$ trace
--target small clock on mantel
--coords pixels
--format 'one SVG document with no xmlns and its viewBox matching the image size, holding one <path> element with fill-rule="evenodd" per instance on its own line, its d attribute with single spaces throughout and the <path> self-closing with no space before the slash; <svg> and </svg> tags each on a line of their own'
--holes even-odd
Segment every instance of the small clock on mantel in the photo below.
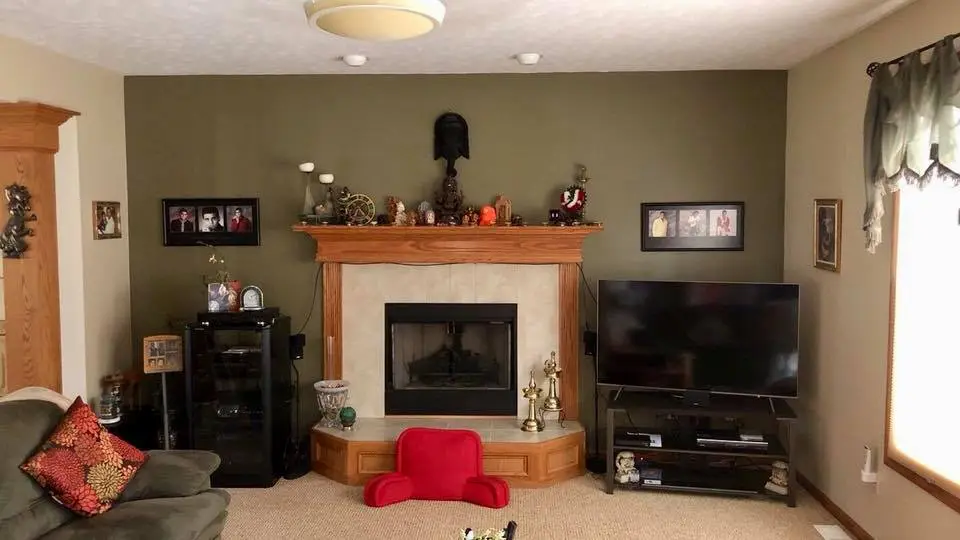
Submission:
<svg viewBox="0 0 960 540">
<path fill-rule="evenodd" d="M 241 309 L 244 311 L 255 311 L 262 310 L 264 307 L 263 292 L 258 286 L 246 286 L 241 292 Z"/>
</svg>

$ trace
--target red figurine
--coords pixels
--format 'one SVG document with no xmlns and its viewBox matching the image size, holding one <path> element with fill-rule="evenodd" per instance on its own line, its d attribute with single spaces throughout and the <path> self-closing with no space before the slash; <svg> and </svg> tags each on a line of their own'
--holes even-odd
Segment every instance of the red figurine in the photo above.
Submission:
<svg viewBox="0 0 960 540">
<path fill-rule="evenodd" d="M 479 224 L 483 226 L 495 225 L 497 216 L 494 206 L 486 205 L 481 208 L 480 216 L 480 220 Z"/>
</svg>

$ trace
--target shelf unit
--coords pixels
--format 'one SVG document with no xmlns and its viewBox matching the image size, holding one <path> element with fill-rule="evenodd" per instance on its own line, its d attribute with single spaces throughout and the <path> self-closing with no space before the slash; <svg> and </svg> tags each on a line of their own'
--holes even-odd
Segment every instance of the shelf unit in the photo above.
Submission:
<svg viewBox="0 0 960 540">
<path fill-rule="evenodd" d="M 796 415 L 786 399 L 739 396 L 712 396 L 708 405 L 688 404 L 679 397 L 664 393 L 642 392 L 619 392 L 607 407 L 606 428 L 606 450 L 607 468 L 605 482 L 606 492 L 612 494 L 617 489 L 666 491 L 760 497 L 781 500 L 791 507 L 795 507 L 796 471 L 790 455 L 794 447 Z M 734 421 L 743 426 L 758 426 L 768 446 L 764 449 L 703 447 L 697 444 L 696 431 L 716 421 Z M 636 453 L 638 470 L 659 471 L 659 478 L 633 483 L 620 484 L 615 481 L 616 457 L 622 450 Z M 769 477 L 769 465 L 778 460 L 788 463 L 789 492 L 784 496 L 769 492 L 764 487 Z M 616 434 L 626 428 L 634 431 L 661 435 L 661 447 L 653 447 L 617 438 Z M 657 425 L 634 425 L 631 412 L 646 419 L 654 418 Z"/>
<path fill-rule="evenodd" d="M 289 349 L 290 317 L 263 312 L 262 317 L 256 314 L 223 314 L 214 321 L 207 319 L 187 325 L 185 340 L 185 377 L 187 444 L 188 448 L 212 451 L 221 457 L 221 465 L 210 478 L 214 487 L 271 487 L 283 473 L 283 450 L 290 436 L 292 401 Z"/>
</svg>

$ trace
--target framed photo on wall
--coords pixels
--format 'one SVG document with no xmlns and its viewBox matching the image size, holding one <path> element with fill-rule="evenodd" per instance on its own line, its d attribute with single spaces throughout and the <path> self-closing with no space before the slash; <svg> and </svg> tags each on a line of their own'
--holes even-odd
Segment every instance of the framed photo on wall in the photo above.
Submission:
<svg viewBox="0 0 960 540">
<path fill-rule="evenodd" d="M 165 246 L 186 246 L 201 245 L 232 246 L 256 246 L 260 244 L 260 231 L 259 198 L 235 198 L 229 199 L 195 198 L 193 199 L 162 199 L 163 239 Z"/>
<path fill-rule="evenodd" d="M 690 203 L 645 203 L 641 204 L 642 222 L 642 251 L 744 251 L 744 202 L 692 202 Z"/>
<path fill-rule="evenodd" d="M 95 240 L 122 238 L 121 203 L 113 201 L 93 201 L 93 214 L 94 236 Z"/>
<path fill-rule="evenodd" d="M 814 238 L 814 267 L 840 273 L 842 241 L 842 199 L 815 199 L 814 212 L 815 233 Z"/>
</svg>

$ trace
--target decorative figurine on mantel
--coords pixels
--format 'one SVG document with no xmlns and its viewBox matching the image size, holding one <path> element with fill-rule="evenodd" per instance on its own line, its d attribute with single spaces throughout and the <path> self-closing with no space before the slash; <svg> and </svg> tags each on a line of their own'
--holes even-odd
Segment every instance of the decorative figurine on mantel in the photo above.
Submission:
<svg viewBox="0 0 960 540">
<path fill-rule="evenodd" d="M 405 206 L 402 200 L 396 197 L 390 196 L 386 198 L 387 210 L 390 224 L 396 226 L 407 225 L 407 216 Z"/>
<path fill-rule="evenodd" d="M 562 192 L 561 201 L 562 207 L 568 223 L 577 225 L 583 222 L 586 208 L 587 196 L 585 185 L 590 179 L 587 175 L 587 170 L 585 166 L 579 165 L 574 185 L 567 188 Z"/>
<path fill-rule="evenodd" d="M 481 208 L 479 216 L 479 225 L 486 226 L 491 226 L 496 224 L 497 220 L 497 213 L 494 207 L 489 205 L 486 205 Z"/>
<path fill-rule="evenodd" d="M 432 206 L 429 201 L 422 201 L 418 206 L 417 210 L 418 214 L 418 223 L 424 225 L 434 225 L 435 219 L 435 215 L 433 211 Z"/>
<path fill-rule="evenodd" d="M 436 209 L 438 222 L 445 225 L 457 225 L 462 216 L 463 193 L 460 189 L 457 181 L 456 176 L 447 176 L 444 180 L 442 186 L 442 190 L 436 193 Z"/>
<path fill-rule="evenodd" d="M 494 206 L 496 213 L 496 225 L 507 226 L 512 225 L 512 204 L 510 200 L 502 194 L 498 194 L 495 199 Z"/>
<path fill-rule="evenodd" d="M 462 157 L 470 159 L 468 129 L 466 121 L 461 115 L 451 112 L 440 115 L 435 122 L 434 131 L 434 160 L 443 158 L 445 162 L 445 177 L 440 191 L 436 193 L 435 201 L 437 206 L 436 211 L 440 223 L 447 225 L 456 225 L 462 217 L 461 212 L 463 200 L 463 194 L 458 182 L 458 173 L 455 167 L 456 160 Z"/>
</svg>

